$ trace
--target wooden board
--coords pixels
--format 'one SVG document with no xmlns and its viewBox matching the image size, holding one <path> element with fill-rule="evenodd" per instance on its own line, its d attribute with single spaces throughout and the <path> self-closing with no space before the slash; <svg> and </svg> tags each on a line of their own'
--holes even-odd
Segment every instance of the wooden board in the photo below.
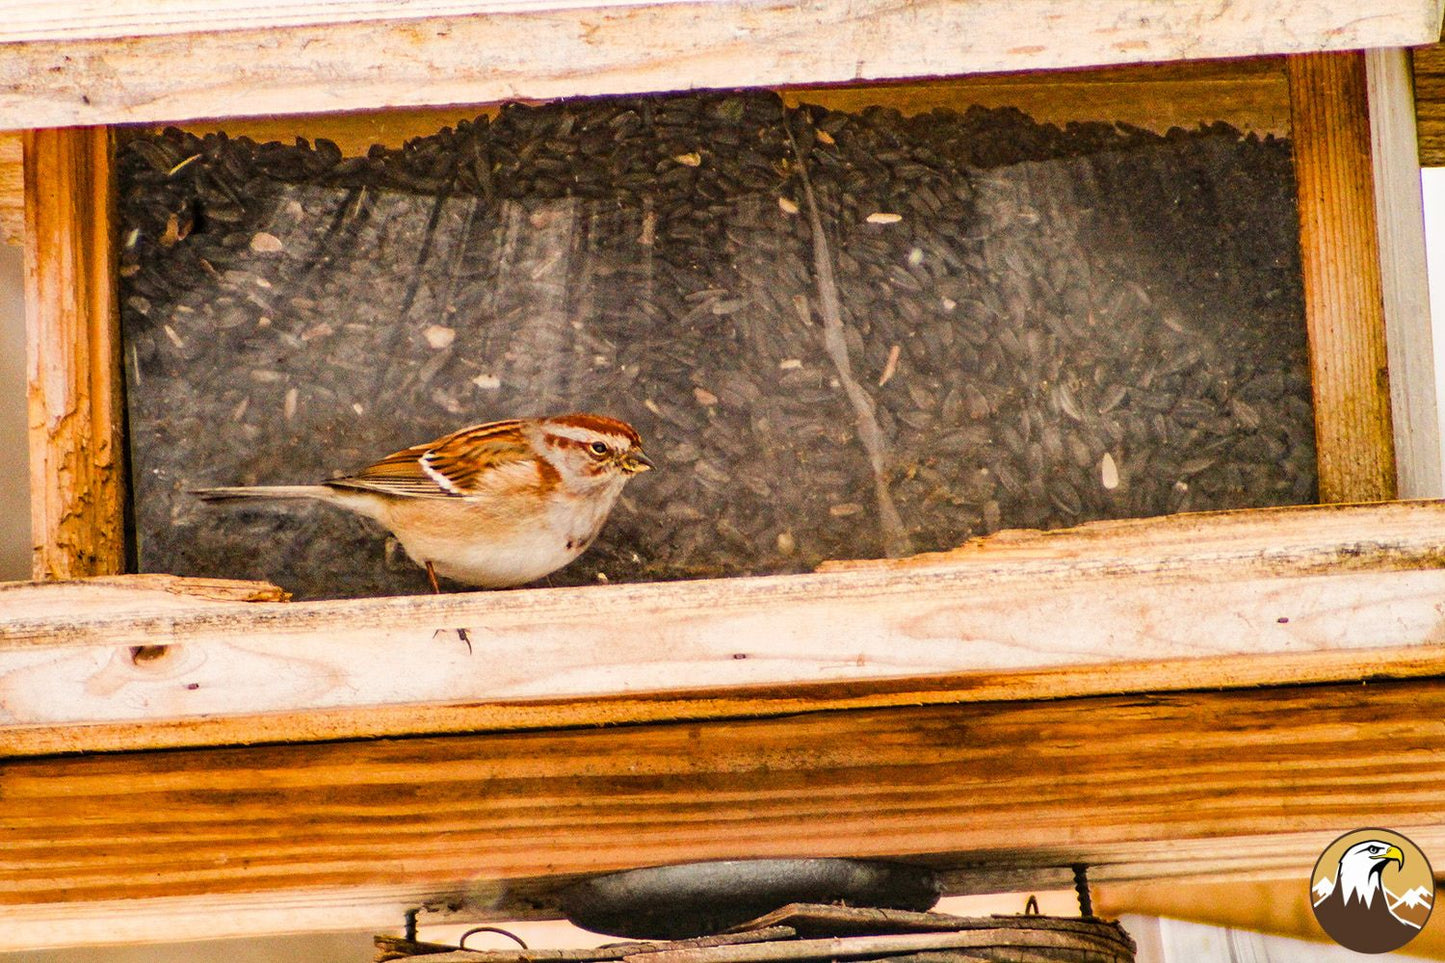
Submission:
<svg viewBox="0 0 1445 963">
<path fill-rule="evenodd" d="M 1374 194 L 1379 241 L 1381 277 L 1398 494 L 1402 498 L 1433 498 L 1445 495 L 1445 468 L 1442 464 L 1435 352 L 1430 306 L 1423 201 L 1408 53 L 1403 50 L 1372 50 L 1365 52 Z"/>
<path fill-rule="evenodd" d="M 72 578 L 124 570 L 124 456 L 121 435 L 119 337 L 113 244 L 112 152 L 109 130 L 102 128 L 27 131 L 24 136 L 26 273 L 31 514 L 34 576 L 38 578 Z"/>
<path fill-rule="evenodd" d="M 1221 513 L 1090 525 L 1061 533 L 1005 532 L 953 552 L 888 562 L 846 563 L 816 575 L 301 603 L 242 601 L 232 583 L 196 587 L 162 577 L 0 588 L 0 752 L 16 754 L 760 715 L 816 709 L 1437 674 L 1445 670 L 1445 503 L 1395 503 L 1381 506 Z"/>
<path fill-rule="evenodd" d="M 264 0 L 72 0 L 62 6 L 29 0 L 4 0 L 0 5 L 4 18 L 0 42 L 47 40 L 88 40 L 257 28 L 274 28 L 398 20 L 420 20 L 519 11 L 540 11 L 584 7 L 603 9 L 636 5 L 640 0 L 406 0 L 308 0 L 280 7 Z M 1410 35 L 1433 28 L 1439 32 L 1440 6 L 1431 0 L 1376 0 L 1369 24 L 1341 19 L 1334 30 L 1365 40 L 1409 30 Z M 1284 4 L 1257 1 L 1243 11 L 1228 9 L 1231 17 L 1276 19 L 1281 30 L 1289 22 Z M 1162 19 L 1150 5 L 1134 0 L 1110 12 L 1119 18 Z M 1328 8 L 1299 22 L 1324 30 L 1328 15 L 1341 8 Z M 1172 17 L 1183 18 L 1192 11 L 1177 8 L 1170 11 Z M 1155 27 L 1162 32 L 1173 30 L 1173 24 L 1160 22 Z M 1240 29 L 1236 24 L 1216 26 L 1220 32 Z"/>
<path fill-rule="evenodd" d="M 0 762 L 5 799 L 0 849 L 0 944 L 9 949 L 34 936 L 37 921 L 94 920 L 103 907 L 142 919 L 162 905 L 205 920 L 213 937 L 260 931 L 253 921 L 282 906 L 313 919 L 341 893 L 365 894 L 369 912 L 349 902 L 348 923 L 373 911 L 375 927 L 396 927 L 401 911 L 424 894 L 475 917 L 546 916 L 548 887 L 579 874 L 697 859 L 835 855 L 921 858 L 948 871 L 950 892 L 1059 888 L 1073 862 L 1088 863 L 1092 880 L 1305 878 L 1319 851 L 1344 827 L 1381 823 L 1405 832 L 1431 852 L 1445 845 L 1438 804 L 1445 775 L 1445 690 L 1434 680 L 806 713 L 777 719 L 65 757 Z"/>
<path fill-rule="evenodd" d="M 48 40 L 90 40 L 244 29 L 283 29 L 304 26 L 466 16 L 522 10 L 623 6 L 635 5 L 639 0 L 600 3 L 590 0 L 474 0 L 313 0 L 279 6 L 266 0 L 121 0 L 71 0 L 62 6 L 19 0 L 3 0 L 0 4 L 6 23 L 0 31 L 0 42 Z"/>
<path fill-rule="evenodd" d="M 196 118 L 337 111 L 706 87 L 808 84 L 1421 44 L 1439 37 L 1441 0 L 1380 0 L 1364 18 L 1351 0 L 1251 0 L 1177 0 L 1165 12 L 1149 0 L 1115 0 L 1101 5 L 1044 0 L 1023 7 L 1009 0 L 982 0 L 965 4 L 934 0 L 901 6 L 882 0 L 823 0 L 809 5 L 684 2 L 561 8 L 556 3 L 523 3 L 486 15 L 465 15 L 459 6 L 435 2 L 419 17 L 417 5 L 363 3 L 284 8 L 290 25 L 273 31 L 199 3 L 152 6 L 145 35 L 135 35 L 137 6 L 91 30 L 83 13 L 62 20 L 38 3 L 11 4 L 19 40 L 0 64 L 0 128 L 111 123 L 152 123 Z"/>
<path fill-rule="evenodd" d="M 22 245 L 24 236 L 24 191 L 22 138 L 20 132 L 0 132 L 0 242 L 13 245 Z"/>
<path fill-rule="evenodd" d="M 1370 122 L 1364 53 L 1308 53 L 1288 59 L 1300 228 L 1300 247 L 1312 367 L 1320 500 L 1324 502 L 1365 501 L 1395 498 L 1397 488 L 1380 255 L 1371 160 Z"/>
</svg>

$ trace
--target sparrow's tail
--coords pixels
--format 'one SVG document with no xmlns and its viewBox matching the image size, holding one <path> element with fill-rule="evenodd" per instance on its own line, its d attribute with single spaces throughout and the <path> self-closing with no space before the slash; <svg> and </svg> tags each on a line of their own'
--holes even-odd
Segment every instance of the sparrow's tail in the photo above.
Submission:
<svg viewBox="0 0 1445 963">
<path fill-rule="evenodd" d="M 311 499 L 334 500 L 336 492 L 327 486 L 317 485 L 297 485 L 293 486 L 226 487 L 194 489 L 190 492 L 204 500 L 213 501 L 264 499 Z"/>
</svg>

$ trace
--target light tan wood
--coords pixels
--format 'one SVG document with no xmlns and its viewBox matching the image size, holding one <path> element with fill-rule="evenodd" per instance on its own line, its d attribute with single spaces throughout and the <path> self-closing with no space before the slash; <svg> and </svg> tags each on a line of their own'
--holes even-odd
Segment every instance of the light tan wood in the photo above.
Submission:
<svg viewBox="0 0 1445 963">
<path fill-rule="evenodd" d="M 421 20 L 523 10 L 553 10 L 579 6 L 603 8 L 631 6 L 638 1 L 600 2 L 593 0 L 308 0 L 281 6 L 262 0 L 71 0 L 62 6 L 29 0 L 0 0 L 4 23 L 0 30 L 0 42 L 69 39 L 100 39 L 175 33 L 192 33 L 262 27 L 284 27 L 387 20 Z M 1385 40 L 1366 43 L 1367 38 L 1395 38 L 1393 46 L 1430 37 L 1439 33 L 1440 5 L 1432 0 L 1377 0 L 1369 24 L 1342 20 L 1335 29 L 1356 39 L 1358 46 L 1381 45 Z M 1235 18 L 1278 17 L 1281 30 L 1291 22 L 1281 4 L 1257 1 L 1247 11 L 1229 10 Z M 1149 18 L 1157 13 L 1137 0 L 1114 5 L 1116 17 Z M 1322 31 L 1343 8 L 1331 8 L 1314 18 L 1299 17 L 1300 22 Z M 1328 47 L 1325 36 L 1315 46 Z M 1192 11 L 1180 10 L 1177 16 L 1186 16 Z"/>
<path fill-rule="evenodd" d="M 1149 0 L 1121 0 L 1087 5 L 1053 0 L 1021 6 L 1009 0 L 928 0 L 903 7 L 880 0 L 823 0 L 809 5 L 687 2 L 542 10 L 539 3 L 492 15 L 325 23 L 281 29 L 237 28 L 198 3 L 181 33 L 27 41 L 10 47 L 0 87 L 0 127 L 157 122 L 197 118 L 322 112 L 739 85 L 789 85 L 1257 55 L 1426 43 L 1439 36 L 1440 0 L 1380 0 L 1365 18 L 1351 0 L 1224 2 L 1220 0 L 1176 0 L 1164 16 Z M 301 17 L 294 7 L 271 7 Z"/>
<path fill-rule="evenodd" d="M 420 20 L 522 10 L 555 9 L 582 6 L 630 6 L 638 0 L 599 4 L 588 0 L 407 0 L 308 0 L 279 5 L 269 0 L 70 0 L 62 5 L 26 0 L 0 0 L 0 13 L 5 23 L 0 29 L 0 42 L 47 40 L 88 40 L 261 28 L 280 29 L 343 23 L 397 20 Z"/>
<path fill-rule="evenodd" d="M 1434 498 L 1445 495 L 1445 468 L 1441 461 L 1440 418 L 1438 405 L 1421 178 L 1408 50 L 1378 49 L 1365 52 L 1369 100 L 1370 136 L 1380 254 L 1382 288 L 1398 493 L 1400 498 Z"/>
<path fill-rule="evenodd" d="M 1363 52 L 1303 54 L 1288 59 L 1300 228 L 1300 244 L 1312 368 L 1320 500 L 1324 502 L 1364 501 L 1393 498 L 1396 494 L 1395 460 L 1379 245 L 1376 224 L 1367 85 Z"/>
<path fill-rule="evenodd" d="M 1445 568 L 1445 502 L 1224 513 L 1088 525 L 1062 533 L 1003 533 L 953 552 L 885 563 L 856 563 L 816 575 L 285 604 L 208 599 L 144 581 L 2 586 L 0 595 L 0 752 L 11 754 L 511 728 L 763 715 L 835 707 L 928 703 L 1445 673 Z"/>
<path fill-rule="evenodd" d="M 346 886 L 283 892 L 274 891 L 220 896 L 180 896 L 152 895 L 139 899 L 32 905 L 26 913 L 16 907 L 0 908 L 8 931 L 0 935 L 0 951 L 30 951 L 85 946 L 101 957 L 104 947 L 242 938 L 294 937 L 300 934 L 403 932 L 403 913 L 426 904 L 440 908 L 444 894 L 435 887 Z M 443 916 L 423 913 L 423 927 Z M 202 958 L 194 947 L 189 954 L 181 953 L 181 960 Z M 287 943 L 286 953 L 293 954 L 295 943 Z M 288 954 L 284 959 L 309 959 Z"/>
<path fill-rule="evenodd" d="M 124 457 L 120 432 L 119 337 L 112 242 L 113 209 L 110 134 L 105 128 L 31 130 L 25 133 L 25 254 L 33 572 L 37 578 L 66 578 L 118 572 L 124 568 Z"/>
<path fill-rule="evenodd" d="M 22 137 L 19 132 L 0 132 L 0 242 L 16 245 L 22 244 L 24 235 L 24 190 Z"/>
<path fill-rule="evenodd" d="M 144 916 L 150 899 L 194 899 L 230 914 L 214 920 L 216 936 L 246 931 L 245 894 L 265 894 L 273 905 L 314 906 L 353 886 L 375 898 L 390 891 L 402 906 L 421 891 L 448 896 L 473 916 L 546 915 L 548 886 L 579 874 L 695 859 L 835 855 L 923 858 L 950 871 L 949 890 L 977 891 L 993 883 L 1058 888 L 1073 862 L 1088 863 L 1092 880 L 1277 878 L 1307 868 L 1340 827 L 1381 823 L 1405 832 L 1428 850 L 1445 844 L 1437 806 L 1445 769 L 1433 720 L 1445 713 L 1445 688 L 1426 680 L 834 712 L 762 720 L 11 760 L 4 762 L 5 815 L 0 834 L 0 938 L 11 946 L 24 920 L 86 918 L 92 901 L 131 900 L 130 910 Z M 397 919 L 386 913 L 374 925 L 394 928 Z"/>
</svg>

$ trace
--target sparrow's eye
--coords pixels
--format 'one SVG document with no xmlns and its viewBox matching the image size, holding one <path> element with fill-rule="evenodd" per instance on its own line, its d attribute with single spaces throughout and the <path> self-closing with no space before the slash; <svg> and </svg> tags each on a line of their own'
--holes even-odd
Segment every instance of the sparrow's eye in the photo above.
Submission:
<svg viewBox="0 0 1445 963">
<path fill-rule="evenodd" d="M 592 453 L 599 456 L 606 455 L 609 451 L 608 445 L 600 441 L 593 441 L 588 447 Z"/>
</svg>

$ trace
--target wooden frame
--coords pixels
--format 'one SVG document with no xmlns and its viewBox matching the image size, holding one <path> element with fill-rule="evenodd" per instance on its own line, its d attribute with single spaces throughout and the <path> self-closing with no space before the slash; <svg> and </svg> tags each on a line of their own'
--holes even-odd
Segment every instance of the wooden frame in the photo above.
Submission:
<svg viewBox="0 0 1445 963">
<path fill-rule="evenodd" d="M 1394 443 L 1374 190 L 1365 61 L 1362 54 L 1307 54 L 1289 59 L 1296 176 L 1299 194 L 1300 241 L 1315 404 L 1320 501 L 1391 499 L 1397 494 Z"/>
<path fill-rule="evenodd" d="M 0 868 L 1 946 L 40 942 L 47 926 L 68 926 L 73 937 L 135 939 L 138 925 L 169 938 L 347 925 L 398 926 L 402 910 L 424 903 L 479 919 L 551 915 L 548 891 L 578 874 L 697 859 L 811 855 L 912 857 L 942 865 L 954 892 L 1061 888 L 1072 862 L 1088 862 L 1094 880 L 1274 877 L 1307 869 L 1341 827 L 1386 822 L 1432 852 L 1445 843 L 1438 817 L 1441 757 L 1437 727 L 1418 724 L 1445 711 L 1440 685 L 1420 680 L 824 712 L 767 719 L 133 753 L 12 760 L 5 764 L 7 838 Z"/>
<path fill-rule="evenodd" d="M 1445 494 L 1445 469 L 1442 465 L 1439 415 L 1425 245 L 1425 231 L 1415 104 L 1408 52 L 1376 49 L 1365 53 L 1368 92 L 1373 184 L 1379 242 L 1382 293 L 1395 446 L 1398 494 L 1403 498 L 1440 497 Z"/>
<path fill-rule="evenodd" d="M 953 552 L 895 561 L 834 563 L 818 575 L 311 603 L 281 603 L 278 591 L 255 585 L 157 576 L 0 588 L 0 687 L 8 693 L 0 720 L 0 752 L 9 755 L 187 746 L 778 715 L 806 710 L 985 701 L 1437 674 L 1445 667 L 1445 623 L 1436 601 L 1445 594 L 1445 503 L 1397 503 L 1379 506 L 1234 512 L 1096 524 L 1055 533 L 1002 533 Z"/>
<path fill-rule="evenodd" d="M 1353 0 L 1262 0 L 1241 4 L 1218 0 L 1111 0 L 1082 9 L 1067 0 L 1035 0 L 1023 17 L 1013 0 L 928 0 L 902 7 L 880 0 L 823 0 L 805 5 L 577 0 L 570 2 L 431 0 L 421 3 L 336 2 L 291 5 L 282 23 L 271 24 L 246 0 L 232 0 L 221 7 L 192 0 L 130 0 L 113 8 L 90 2 L 58 16 L 40 4 L 12 5 L 0 41 L 21 41 L 0 65 L 0 128 L 172 121 L 199 117 L 295 113 L 710 87 L 784 85 L 1398 46 L 1433 42 L 1439 36 L 1442 0 L 1375 0 L 1366 18 Z"/>
<path fill-rule="evenodd" d="M 124 565 L 124 459 L 121 435 L 119 332 L 112 225 L 111 146 L 107 128 L 27 131 L 24 140 L 26 183 L 26 283 L 33 566 L 36 578 L 69 578 L 120 571 Z"/>
<path fill-rule="evenodd" d="M 152 936 L 163 917 L 173 938 L 395 923 L 404 909 L 429 900 L 479 919 L 549 913 L 545 890 L 572 875 L 639 864 L 728 856 L 881 854 L 926 859 L 947 870 L 955 892 L 1058 884 L 1068 863 L 1090 862 L 1099 880 L 1292 873 L 1345 825 L 1384 821 L 1438 847 L 1437 733 L 1420 723 L 1440 702 L 1445 507 L 1400 504 L 1098 526 L 1058 536 L 1003 536 L 954 555 L 777 579 L 289 605 L 265 587 L 144 581 L 6 589 L 0 639 L 3 850 L 0 891 L 5 947 Z M 21 18 L 0 111 L 13 124 L 175 120 L 247 112 L 451 102 L 714 83 L 807 81 L 1412 43 L 1439 35 L 1440 2 L 1402 2 L 1361 21 L 1353 4 L 1259 1 L 1233 21 L 1207 0 L 1170 5 L 1170 23 L 1136 18 L 1114 31 L 1011 21 L 999 3 L 931 5 L 904 16 L 889 7 L 769 7 L 756 23 L 739 7 L 679 3 L 537 12 L 430 0 L 428 19 L 333 23 L 308 6 L 281 32 L 251 27 L 241 0 L 202 25 L 182 1 L 136 0 L 123 11 L 164 12 L 133 36 L 134 21 L 96 21 L 94 29 Z M 1410 263 L 1409 212 L 1387 210 L 1402 152 L 1379 110 L 1400 71 L 1384 54 L 1313 53 L 1286 61 L 1297 151 L 1323 490 L 1332 503 L 1437 494 L 1439 437 L 1422 371 L 1391 353 L 1429 333 L 1409 293 L 1389 289 L 1381 262 Z M 37 447 L 37 574 L 48 579 L 123 569 L 104 128 L 26 133 L 33 439 Z M 657 620 L 641 641 L 665 656 L 642 681 L 607 672 L 638 653 L 607 647 L 577 658 L 527 649 L 581 633 L 595 608 Z M 1372 793 L 1340 788 L 1339 772 L 1363 778 L 1381 756 L 1409 768 L 1416 788 Z M 591 47 L 572 75 L 532 58 L 559 29 L 583 32 Z M 452 629 L 470 627 L 476 658 L 517 671 L 500 686 L 472 672 Z M 740 649 L 734 642 L 761 605 L 788 632 Z M 190 66 L 211 55 L 267 80 L 260 88 L 207 71 L 204 87 Z M 1101 591 L 1093 643 L 1059 645 Z M 641 28 L 674 45 L 624 63 Z M 975 644 L 983 621 L 1005 642 L 990 653 Z M 826 649 L 848 631 L 848 659 Z M 902 58 L 903 36 L 927 41 Z M 923 610 L 942 620 L 919 633 Z"/>
</svg>

